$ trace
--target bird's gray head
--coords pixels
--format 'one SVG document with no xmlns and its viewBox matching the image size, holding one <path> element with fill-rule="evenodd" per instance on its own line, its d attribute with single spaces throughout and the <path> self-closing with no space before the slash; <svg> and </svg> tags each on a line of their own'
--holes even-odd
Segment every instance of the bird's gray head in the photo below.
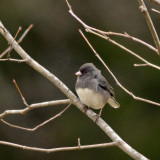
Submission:
<svg viewBox="0 0 160 160">
<path fill-rule="evenodd" d="M 97 69 L 93 64 L 94 63 L 86 63 L 82 65 L 79 70 L 76 74 L 78 77 L 79 75 L 79 78 L 89 77 L 93 77 L 99 74 L 100 74 L 100 70 Z"/>
</svg>

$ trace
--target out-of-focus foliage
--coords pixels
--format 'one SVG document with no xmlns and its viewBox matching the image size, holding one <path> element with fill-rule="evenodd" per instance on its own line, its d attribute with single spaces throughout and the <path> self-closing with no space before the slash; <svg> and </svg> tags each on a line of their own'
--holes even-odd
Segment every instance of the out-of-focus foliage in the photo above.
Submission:
<svg viewBox="0 0 160 160">
<path fill-rule="evenodd" d="M 68 9 L 64 0 L 48 0 L 44 1 L 40 0 L 0 0 L 0 16 L 3 23 L 13 36 L 21 25 L 24 31 L 30 24 L 34 24 L 34 28 L 28 34 L 21 44 L 25 51 L 36 60 L 59 78 L 73 91 L 76 78 L 74 74 L 83 63 L 92 62 L 101 69 L 103 74 L 114 88 L 116 93 L 116 98 L 121 105 L 120 109 L 115 110 L 107 105 L 103 111 L 102 117 L 123 139 L 137 150 L 146 156 L 151 159 L 160 159 L 159 150 L 160 140 L 159 136 L 160 130 L 160 108 L 156 106 L 134 100 L 117 86 L 112 78 L 92 52 L 78 32 L 79 28 L 83 29 L 81 25 L 68 13 Z M 46 148 L 77 145 L 77 138 L 81 137 L 81 144 L 92 144 L 96 143 L 109 142 L 110 140 L 101 130 L 74 106 L 65 112 L 63 116 L 48 124 L 34 132 L 29 132 L 16 129 L 0 124 L 0 134 L 1 140 L 4 140 L 30 146 Z M 72 7 L 76 14 L 88 24 L 94 27 L 107 31 L 124 32 L 124 31 L 153 45 L 153 41 L 147 25 L 143 15 L 139 9 L 138 1 L 118 0 L 99 0 L 101 1 L 91 0 L 84 1 L 78 0 L 74 1 L 70 0 Z M 54 86 L 47 80 L 31 68 L 25 64 L 19 64 L 11 62 L 0 62 L 0 113 L 7 109 L 17 109 L 25 107 L 22 102 L 12 81 L 13 77 L 17 82 L 22 91 L 24 96 L 29 104 L 51 100 L 62 99 L 66 97 Z M 97 51 L 119 80 L 123 84 L 131 91 L 137 95 L 146 98 L 156 101 L 160 101 L 160 72 L 154 69 L 147 67 L 133 67 L 133 63 L 141 63 L 139 60 L 117 47 L 93 35 L 86 33 L 86 35 Z M 127 160 L 132 159 L 118 148 L 94 149 L 81 151 L 77 151 L 46 154 L 17 149 L 0 145 L 0 160 L 6 160 L 37 159 L 41 160 L 58 159 L 56 160 L 67 159 L 73 160 L 90 159 L 95 160 L 99 159 L 122 160 Z M 26 127 L 33 127 L 56 114 L 66 106 L 59 106 L 49 107 L 32 110 L 24 116 L 19 115 L 9 116 L 5 120 Z M 160 58 L 150 50 L 130 40 L 118 37 L 112 37 L 117 41 L 126 46 L 155 64 L 159 65 Z M 155 13 L 151 13 L 152 18 L 158 33 L 160 36 L 160 30 L 159 26 L 160 20 L 160 15 Z M 8 45 L 2 36 L 0 36 L 0 52 L 2 52 Z M 18 57 L 15 51 L 11 51 L 11 57 Z M 149 8 L 157 6 L 148 2 L 147 7 Z"/>
</svg>

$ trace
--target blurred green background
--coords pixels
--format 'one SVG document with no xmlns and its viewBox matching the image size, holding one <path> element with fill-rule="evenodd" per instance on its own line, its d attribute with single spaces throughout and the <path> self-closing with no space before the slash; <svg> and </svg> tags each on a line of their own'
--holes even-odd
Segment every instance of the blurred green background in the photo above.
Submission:
<svg viewBox="0 0 160 160">
<path fill-rule="evenodd" d="M 60 79 L 75 93 L 74 87 L 76 79 L 75 73 L 83 63 L 92 62 L 98 67 L 109 82 L 114 87 L 116 94 L 116 99 L 121 105 L 120 109 L 115 110 L 107 105 L 103 110 L 102 117 L 127 143 L 150 159 L 160 159 L 160 108 L 157 106 L 133 100 L 130 96 L 117 86 L 114 80 L 108 72 L 94 55 L 81 36 L 78 31 L 79 28 L 83 30 L 83 27 L 69 14 L 65 0 L 48 0 L 44 1 L 40 0 L 0 0 L 0 13 L 1 21 L 14 37 L 19 26 L 22 26 L 23 31 L 31 24 L 35 25 L 20 45 L 33 58 Z M 13 128 L 0 123 L 0 140 L 11 142 L 34 147 L 48 148 L 77 145 L 77 138 L 81 137 L 81 144 L 91 144 L 107 142 L 111 141 L 97 126 L 74 106 L 72 105 L 61 117 L 47 124 L 34 132 L 28 132 Z M 77 0 L 70 0 L 73 9 L 80 18 L 89 25 L 106 31 L 125 32 L 154 45 L 151 35 L 143 15 L 140 11 L 138 1 L 118 0 L 89 0 L 85 1 Z M 25 107 L 12 81 L 13 77 L 16 80 L 24 96 L 29 104 L 66 98 L 55 86 L 26 64 L 20 64 L 12 62 L 0 62 L 0 113 L 9 109 L 21 109 Z M 100 55 L 122 84 L 136 95 L 142 97 L 158 102 L 160 102 L 160 71 L 149 67 L 133 67 L 133 63 L 140 63 L 142 62 L 118 47 L 113 45 L 108 42 L 88 33 L 85 33 L 88 38 Z M 47 154 L 18 149 L 11 147 L 0 145 L 0 160 L 29 160 L 33 159 L 46 160 L 65 160 L 63 159 L 75 160 L 90 159 L 95 160 L 99 159 L 103 160 L 107 159 L 112 160 L 130 160 L 131 158 L 119 149 L 115 147 L 101 149 L 92 149 L 80 151 L 59 152 Z M 66 106 L 60 105 L 58 106 L 48 107 L 36 109 L 31 111 L 25 115 L 11 115 L 4 118 L 9 122 L 22 126 L 31 128 L 48 119 L 62 110 Z M 126 46 L 153 63 L 159 65 L 160 58 L 155 53 L 143 46 L 130 40 L 120 37 L 112 37 L 118 42 Z M 160 36 L 160 15 L 149 10 L 158 33 Z M 1 52 L 8 47 L 8 42 L 0 35 L 0 50 Z M 146 4 L 149 9 L 152 7 L 158 9 L 158 7 L 146 0 Z M 11 57 L 18 57 L 16 52 L 12 50 Z"/>
</svg>

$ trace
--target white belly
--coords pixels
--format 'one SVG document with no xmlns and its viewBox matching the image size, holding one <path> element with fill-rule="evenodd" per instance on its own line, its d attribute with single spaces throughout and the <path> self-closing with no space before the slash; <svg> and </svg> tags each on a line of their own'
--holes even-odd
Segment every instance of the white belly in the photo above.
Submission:
<svg viewBox="0 0 160 160">
<path fill-rule="evenodd" d="M 93 108 L 94 109 L 98 109 L 103 108 L 105 104 L 105 100 L 104 100 L 103 96 L 102 96 L 98 93 L 95 92 L 88 88 L 78 88 L 80 89 L 76 89 L 76 91 L 80 99 L 83 104 L 88 106 L 89 107 Z"/>
</svg>

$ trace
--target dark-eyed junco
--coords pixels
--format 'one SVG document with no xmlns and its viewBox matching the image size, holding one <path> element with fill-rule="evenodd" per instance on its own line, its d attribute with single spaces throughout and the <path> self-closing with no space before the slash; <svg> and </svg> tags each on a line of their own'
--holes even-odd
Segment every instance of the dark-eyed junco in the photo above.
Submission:
<svg viewBox="0 0 160 160">
<path fill-rule="evenodd" d="M 101 109 L 99 115 L 100 117 L 102 110 L 106 103 L 109 103 L 113 108 L 117 108 L 120 107 L 119 103 L 115 100 L 115 96 L 113 88 L 111 87 L 105 78 L 101 75 L 101 71 L 96 68 L 92 63 L 86 63 L 82 65 L 79 70 L 76 74 L 77 75 L 77 79 L 75 87 L 77 93 L 81 101 L 85 106 L 95 109 Z"/>
</svg>

